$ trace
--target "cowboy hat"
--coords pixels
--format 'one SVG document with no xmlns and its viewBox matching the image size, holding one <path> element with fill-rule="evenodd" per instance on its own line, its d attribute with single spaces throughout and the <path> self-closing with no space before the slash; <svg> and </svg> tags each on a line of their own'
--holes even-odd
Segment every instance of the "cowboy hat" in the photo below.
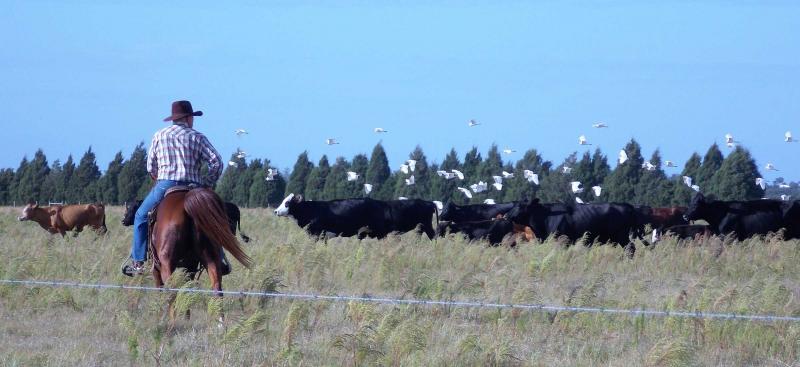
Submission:
<svg viewBox="0 0 800 367">
<path fill-rule="evenodd" d="M 192 106 L 190 102 L 185 100 L 177 101 L 172 103 L 172 114 L 164 119 L 163 121 L 172 121 L 180 119 L 189 116 L 202 116 L 204 112 L 200 111 L 193 111 Z"/>
</svg>

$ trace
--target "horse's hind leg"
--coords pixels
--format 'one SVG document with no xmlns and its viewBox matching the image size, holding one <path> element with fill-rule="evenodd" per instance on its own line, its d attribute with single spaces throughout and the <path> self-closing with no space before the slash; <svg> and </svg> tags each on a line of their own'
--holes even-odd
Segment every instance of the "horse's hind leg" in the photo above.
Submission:
<svg viewBox="0 0 800 367">
<path fill-rule="evenodd" d="M 208 251 L 203 251 L 203 261 L 212 284 L 212 290 L 218 292 L 213 295 L 216 297 L 222 298 L 222 292 L 221 257 L 219 253 L 213 254 Z M 221 309 L 218 321 L 218 325 L 220 328 L 224 327 L 224 313 Z"/>
</svg>

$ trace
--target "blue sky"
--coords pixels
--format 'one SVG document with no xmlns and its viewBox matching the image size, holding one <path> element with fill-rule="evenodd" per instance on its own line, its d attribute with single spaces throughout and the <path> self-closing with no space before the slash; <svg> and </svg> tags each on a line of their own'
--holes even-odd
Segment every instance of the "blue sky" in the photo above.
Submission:
<svg viewBox="0 0 800 367">
<path fill-rule="evenodd" d="M 119 149 L 127 155 L 139 141 L 148 142 L 175 99 L 189 99 L 207 114 L 196 120 L 196 128 L 206 134 L 226 158 L 238 147 L 258 157 L 267 157 L 279 168 L 291 167 L 300 151 L 308 150 L 312 159 L 368 153 L 381 139 L 395 169 L 419 143 L 431 160 L 440 161 L 453 145 L 462 156 L 474 144 L 484 153 L 492 143 L 521 151 L 506 158 L 517 159 L 528 148 L 536 148 L 557 164 L 572 151 L 585 151 L 576 141 L 582 134 L 613 157 L 630 137 L 642 143 L 646 156 L 659 147 L 664 158 L 682 165 L 693 151 L 703 152 L 729 132 L 753 153 L 765 177 L 798 179 L 800 144 L 783 144 L 783 133 L 789 129 L 800 138 L 800 5 L 797 1 L 689 1 L 393 2 L 371 1 L 346 2 L 70 1 L 6 1 L 0 14 L 0 109 L 0 125 L 8 135 L 0 148 L 0 167 L 16 167 L 21 157 L 43 147 L 50 160 L 81 154 L 91 144 L 102 169 Z M 766 173 L 762 167 L 770 161 L 782 172 Z M 252 132 L 239 139 L 232 132 L 239 127 Z M 332 136 L 342 144 L 328 147 L 323 141 Z M 598 120 L 611 126 L 602 130 L 590 128 Z M 466 122 L 473 117 L 483 125 L 469 129 Z M 378 136 L 371 130 L 382 126 L 391 132 Z"/>
</svg>

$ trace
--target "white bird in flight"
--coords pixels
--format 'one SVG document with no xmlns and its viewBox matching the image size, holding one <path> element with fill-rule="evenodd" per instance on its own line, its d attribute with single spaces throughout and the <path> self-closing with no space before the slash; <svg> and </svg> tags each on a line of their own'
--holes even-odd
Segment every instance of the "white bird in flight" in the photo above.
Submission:
<svg viewBox="0 0 800 367">
<path fill-rule="evenodd" d="M 642 164 L 642 168 L 646 169 L 648 171 L 655 171 L 655 170 L 657 167 L 650 162 L 648 161 L 647 161 Z"/>
<path fill-rule="evenodd" d="M 567 166 L 563 166 L 562 169 L 562 173 L 566 174 L 570 174 L 572 170 L 572 168 Z"/>
<path fill-rule="evenodd" d="M 735 146 L 736 143 L 740 143 L 739 142 L 734 140 L 733 136 L 729 133 L 728 132 L 725 136 L 725 142 L 727 146 L 727 147 L 731 148 Z"/>
<path fill-rule="evenodd" d="M 444 179 L 449 180 L 454 178 L 457 176 L 453 173 L 447 172 L 448 171 L 439 170 L 438 172 L 437 170 L 437 175 L 444 178 Z"/>
<path fill-rule="evenodd" d="M 539 179 L 538 174 L 536 174 L 532 171 L 528 170 L 524 170 L 524 177 L 529 181 L 527 182 L 533 183 L 537 185 L 539 185 Z"/>
<path fill-rule="evenodd" d="M 463 193 L 467 198 L 471 199 L 472 197 L 472 193 L 468 189 L 461 187 L 457 187 L 457 190 Z"/>
<path fill-rule="evenodd" d="M 699 192 L 700 192 L 700 187 L 697 185 L 692 185 L 690 186 L 694 191 Z"/>
<path fill-rule="evenodd" d="M 403 196 L 401 196 L 397 198 L 399 199 L 397 200 L 408 200 L 408 198 Z"/>
<path fill-rule="evenodd" d="M 667 160 L 665 161 L 666 167 L 672 168 L 677 167 L 671 160 Z"/>
<path fill-rule="evenodd" d="M 783 194 L 780 196 L 782 201 L 788 201 L 791 197 L 791 195 Z"/>
<path fill-rule="evenodd" d="M 593 186 L 592 189 L 594 193 L 595 196 L 598 197 L 601 195 L 602 191 L 602 190 L 601 186 Z"/>
<path fill-rule="evenodd" d="M 366 195 L 369 195 L 371 192 L 373 188 L 373 186 L 374 185 L 365 183 L 364 186 L 364 190 Z"/>
<path fill-rule="evenodd" d="M 516 150 L 509 148 L 505 148 L 503 151 L 503 153 L 509 155 L 516 152 Z"/>
<path fill-rule="evenodd" d="M 461 172 L 457 170 L 454 169 L 450 171 L 457 176 L 459 180 L 464 180 L 464 174 Z"/>
<path fill-rule="evenodd" d="M 498 176 L 492 176 L 494 182 L 498 184 L 502 184 L 503 178 L 504 177 Z"/>
<path fill-rule="evenodd" d="M 765 180 L 763 178 L 759 177 L 755 180 L 756 185 L 760 187 L 763 190 L 765 190 L 766 186 Z"/>
<path fill-rule="evenodd" d="M 584 190 L 585 189 L 579 186 L 581 186 L 581 182 L 575 181 L 571 182 L 570 183 L 571 187 L 571 191 L 574 193 L 582 193 Z"/>
<path fill-rule="evenodd" d="M 779 170 L 775 168 L 775 166 L 771 163 L 767 163 L 765 167 L 766 170 L 769 171 L 779 171 Z"/>
<path fill-rule="evenodd" d="M 793 139 L 791 131 L 787 131 L 784 136 L 785 138 L 785 142 L 798 142 L 798 141 Z"/>
<path fill-rule="evenodd" d="M 618 161 L 620 165 L 626 162 L 628 159 L 627 152 L 626 154 L 625 150 L 622 150 L 619 152 Z"/>
<path fill-rule="evenodd" d="M 443 203 L 440 201 L 432 201 L 435 205 L 438 211 L 441 211 L 443 208 Z"/>
<path fill-rule="evenodd" d="M 470 185 L 470 187 L 475 194 L 479 193 L 487 190 L 488 186 L 487 183 L 483 182 L 484 181 L 480 181 L 476 184 L 474 184 Z"/>
<path fill-rule="evenodd" d="M 469 128 L 470 127 L 473 127 L 479 125 L 480 125 L 480 123 L 473 119 L 470 119 L 468 123 Z"/>
<path fill-rule="evenodd" d="M 410 159 L 405 162 L 408 164 L 410 171 L 415 171 L 415 169 L 417 161 L 412 159 Z"/>
<path fill-rule="evenodd" d="M 233 132 L 238 136 L 240 136 L 245 135 L 250 133 L 244 129 L 237 129 Z"/>
<path fill-rule="evenodd" d="M 578 137 L 579 145 L 593 145 L 589 143 L 588 142 L 585 136 L 583 135 L 582 135 Z"/>
<path fill-rule="evenodd" d="M 375 128 L 374 127 L 374 132 L 377 133 L 387 133 L 388 131 L 383 128 L 379 127 Z"/>
<path fill-rule="evenodd" d="M 328 145 L 333 145 L 340 144 L 336 139 L 332 138 L 329 138 L 324 142 Z"/>
<path fill-rule="evenodd" d="M 492 185 L 496 190 L 501 191 L 503 187 L 503 184 L 501 183 L 493 183 Z"/>
<path fill-rule="evenodd" d="M 277 169 L 269 168 L 268 167 L 265 179 L 267 181 L 271 181 L 275 180 L 275 177 L 278 176 L 279 173 Z"/>
<path fill-rule="evenodd" d="M 229 166 L 233 167 L 237 167 L 240 165 L 237 162 L 233 161 L 229 161 L 228 164 Z"/>
<path fill-rule="evenodd" d="M 592 125 L 593 128 L 607 128 L 608 126 L 607 124 L 602 122 L 599 122 Z"/>
<path fill-rule="evenodd" d="M 581 204 L 585 204 L 583 200 L 578 197 L 575 197 L 575 199 L 576 203 Z"/>
<path fill-rule="evenodd" d="M 347 181 L 349 182 L 356 181 L 359 177 L 359 176 L 356 172 L 350 171 L 348 171 L 347 174 Z"/>
<path fill-rule="evenodd" d="M 777 186 L 781 189 L 788 189 L 792 187 L 788 184 L 782 183 Z"/>
<path fill-rule="evenodd" d="M 507 179 L 514 178 L 514 173 L 510 173 L 505 171 L 502 171 L 501 173 L 504 179 Z"/>
<path fill-rule="evenodd" d="M 691 177 L 687 176 L 683 176 L 682 178 L 685 185 L 691 187 L 692 185 L 692 181 L 693 181 Z"/>
<path fill-rule="evenodd" d="M 487 199 L 482 203 L 490 205 L 495 205 L 496 203 L 494 199 Z"/>
<path fill-rule="evenodd" d="M 404 174 L 409 174 L 409 165 L 405 164 L 401 164 L 400 169 Z"/>
<path fill-rule="evenodd" d="M 415 183 L 415 177 L 413 175 L 406 179 L 405 180 L 405 184 L 408 186 L 414 185 Z"/>
<path fill-rule="evenodd" d="M 236 154 L 236 157 L 239 159 L 243 159 L 249 156 L 245 151 L 238 150 Z"/>
</svg>

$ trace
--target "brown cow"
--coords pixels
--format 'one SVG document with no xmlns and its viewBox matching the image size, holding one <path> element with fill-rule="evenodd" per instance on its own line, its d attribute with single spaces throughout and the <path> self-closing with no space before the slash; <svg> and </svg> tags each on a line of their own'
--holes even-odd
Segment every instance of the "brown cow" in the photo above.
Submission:
<svg viewBox="0 0 800 367">
<path fill-rule="evenodd" d="M 70 205 L 64 206 L 58 205 L 41 208 L 36 204 L 30 203 L 22 209 L 22 216 L 18 217 L 19 221 L 31 220 L 36 222 L 44 229 L 53 234 L 60 233 L 63 237 L 67 231 L 75 231 L 75 235 L 81 232 L 85 226 L 91 227 L 98 233 L 102 234 L 106 232 L 107 228 L 105 222 L 105 210 L 103 204 Z"/>
</svg>

